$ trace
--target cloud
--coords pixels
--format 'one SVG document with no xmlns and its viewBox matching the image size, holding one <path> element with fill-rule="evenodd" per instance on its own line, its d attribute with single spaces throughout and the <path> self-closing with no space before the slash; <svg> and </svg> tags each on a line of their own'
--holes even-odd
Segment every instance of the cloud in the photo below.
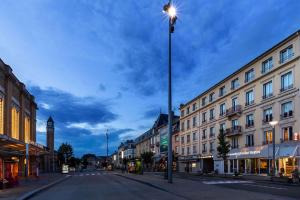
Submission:
<svg viewBox="0 0 300 200">
<path fill-rule="evenodd" d="M 146 119 L 152 119 L 158 116 L 160 112 L 160 109 L 158 108 L 155 108 L 148 110 L 143 114 L 143 118 Z"/>
</svg>

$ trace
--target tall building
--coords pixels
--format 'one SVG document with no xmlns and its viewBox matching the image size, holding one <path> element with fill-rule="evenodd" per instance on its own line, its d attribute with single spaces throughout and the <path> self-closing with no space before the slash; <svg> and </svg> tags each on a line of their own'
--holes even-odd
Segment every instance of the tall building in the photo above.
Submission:
<svg viewBox="0 0 300 200">
<path fill-rule="evenodd" d="M 39 161 L 39 157 L 47 152 L 47 149 L 43 146 L 36 143 L 36 113 L 37 105 L 34 96 L 30 94 L 23 83 L 19 81 L 12 71 L 11 67 L 7 65 L 0 59 L 0 179 L 5 178 L 37 174 L 40 165 Z"/>
<path fill-rule="evenodd" d="M 193 172 L 202 171 L 206 172 L 217 170 L 221 173 L 225 172 L 232 173 L 236 171 L 249 174 L 266 174 L 271 172 L 272 150 L 272 140 L 275 136 L 276 150 L 276 172 L 288 175 L 295 169 L 299 169 L 300 163 L 300 134 L 300 78 L 300 53 L 300 31 L 297 31 L 256 58 L 193 99 L 181 105 L 180 127 L 179 170 Z M 220 130 L 225 131 L 226 137 L 231 146 L 226 164 L 217 154 L 218 136 Z M 279 122 L 275 127 L 275 135 L 269 122 L 275 120 Z"/>
</svg>

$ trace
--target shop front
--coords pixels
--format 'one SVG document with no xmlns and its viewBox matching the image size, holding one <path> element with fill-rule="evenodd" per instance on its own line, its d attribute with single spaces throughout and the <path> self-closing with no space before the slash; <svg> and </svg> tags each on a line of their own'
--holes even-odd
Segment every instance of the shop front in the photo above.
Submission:
<svg viewBox="0 0 300 200">
<path fill-rule="evenodd" d="M 20 141 L 11 138 L 5 135 L 0 135 L 0 182 L 2 183 L 1 187 L 3 187 L 4 182 L 8 188 L 17 185 L 18 185 L 18 180 L 20 176 L 38 175 L 39 167 L 39 156 L 47 153 L 47 149 L 41 145 L 31 142 L 30 144 L 26 144 Z"/>
<path fill-rule="evenodd" d="M 180 156 L 178 158 L 178 166 L 179 172 L 192 173 L 196 173 L 200 172 L 202 168 L 201 167 L 201 160 L 199 156 L 194 155 L 192 156 L 188 156 L 184 157 Z"/>
<path fill-rule="evenodd" d="M 237 149 L 233 149 L 228 153 L 229 157 L 227 161 L 227 173 L 257 174 L 266 175 L 271 174 L 272 172 L 273 146 L 271 145 L 267 145 L 255 147 L 249 147 Z M 299 143 L 283 143 L 275 145 L 275 153 L 276 157 L 275 172 L 278 175 L 290 176 L 294 170 L 299 170 L 300 163 L 300 156 Z"/>
</svg>

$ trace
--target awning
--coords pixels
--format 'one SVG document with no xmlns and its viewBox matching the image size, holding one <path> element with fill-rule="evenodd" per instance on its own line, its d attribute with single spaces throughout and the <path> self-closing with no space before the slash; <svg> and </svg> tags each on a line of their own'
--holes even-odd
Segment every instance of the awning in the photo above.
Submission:
<svg viewBox="0 0 300 200">
<path fill-rule="evenodd" d="M 253 147 L 248 147 L 236 149 L 231 149 L 229 153 L 228 154 L 228 159 L 246 159 L 255 158 L 272 159 L 273 155 L 273 146 L 274 145 L 270 144 L 268 145 Z M 300 142 L 289 142 L 291 143 L 286 143 L 276 144 L 275 147 L 275 154 L 276 158 L 300 156 Z"/>
<path fill-rule="evenodd" d="M 0 155 L 5 156 L 21 156 L 25 155 L 26 150 L 26 146 L 25 142 L 20 141 L 10 137 L 6 135 L 0 134 Z M 29 155 L 37 155 L 48 154 L 49 152 L 47 148 L 42 145 L 38 144 L 34 142 L 30 142 L 29 145 Z"/>
<path fill-rule="evenodd" d="M 278 152 L 276 155 L 276 158 L 289 157 L 294 157 L 298 155 L 296 154 L 300 152 L 298 150 L 299 148 L 299 144 L 295 143 L 287 143 L 285 144 L 281 144 Z"/>
</svg>

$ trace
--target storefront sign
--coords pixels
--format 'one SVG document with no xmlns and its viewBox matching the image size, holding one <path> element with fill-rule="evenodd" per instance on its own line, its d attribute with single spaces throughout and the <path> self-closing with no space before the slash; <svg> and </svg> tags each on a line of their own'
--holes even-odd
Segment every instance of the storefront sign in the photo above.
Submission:
<svg viewBox="0 0 300 200">
<path fill-rule="evenodd" d="M 247 151 L 241 152 L 229 153 L 228 156 L 239 156 L 252 155 L 256 155 L 261 153 L 260 149 L 259 151 L 255 150 L 257 151 Z"/>
<path fill-rule="evenodd" d="M 167 129 L 166 129 L 160 133 L 160 152 L 167 152 L 168 150 L 168 136 Z"/>
</svg>

